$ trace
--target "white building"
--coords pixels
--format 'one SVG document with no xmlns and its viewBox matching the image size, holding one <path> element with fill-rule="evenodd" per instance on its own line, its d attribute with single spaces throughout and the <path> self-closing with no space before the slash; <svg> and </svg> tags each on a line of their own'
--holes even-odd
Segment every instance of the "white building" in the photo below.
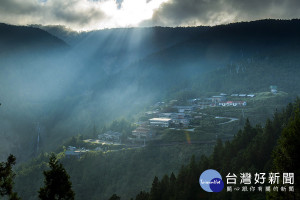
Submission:
<svg viewBox="0 0 300 200">
<path fill-rule="evenodd" d="M 167 127 L 169 127 L 170 123 L 172 119 L 168 118 L 151 118 L 153 119 L 149 119 L 151 127 L 152 126 Z"/>
<path fill-rule="evenodd" d="M 122 135 L 122 133 L 111 131 L 110 130 L 104 133 L 105 134 L 100 134 L 98 135 L 98 139 L 106 141 L 120 142 L 120 139 Z"/>
<path fill-rule="evenodd" d="M 226 102 L 221 102 L 220 101 L 219 106 L 245 106 L 248 104 L 244 101 L 228 101 Z"/>
</svg>

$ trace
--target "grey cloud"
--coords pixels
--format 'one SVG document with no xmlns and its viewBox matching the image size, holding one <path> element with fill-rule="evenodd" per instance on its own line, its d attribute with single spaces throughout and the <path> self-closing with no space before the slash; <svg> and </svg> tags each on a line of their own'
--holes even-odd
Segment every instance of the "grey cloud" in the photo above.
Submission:
<svg viewBox="0 0 300 200">
<path fill-rule="evenodd" d="M 155 25 L 164 26 L 176 26 L 199 25 L 211 25 L 241 21 L 247 21 L 265 18 L 275 18 L 282 19 L 299 18 L 300 14 L 300 0 L 226 0 L 171 0 L 161 5 L 162 6 L 155 11 L 152 19 L 144 21 L 139 25 L 144 26 L 151 26 Z"/>
<path fill-rule="evenodd" d="M 83 25 L 91 23 L 95 19 L 105 19 L 105 17 L 106 17 L 104 13 L 94 8 L 90 8 L 88 12 L 80 10 L 76 10 L 72 9 L 72 5 L 65 5 L 63 6 L 57 3 L 50 13 L 53 14 L 53 18 L 57 20 L 58 21 L 62 21 L 66 23 L 67 24 L 72 23 L 80 25 Z"/>
<path fill-rule="evenodd" d="M 31 1 L 26 2 L 28 3 L 22 4 L 17 0 L 1 0 L 0 5 L 0 13 L 5 14 L 3 13 L 18 14 L 24 14 L 32 12 L 35 12 L 37 8 Z"/>
<path fill-rule="evenodd" d="M 58 24 L 63 25 L 74 28 L 79 27 L 89 27 L 89 25 L 101 22 L 101 21 L 106 19 L 107 17 L 101 10 L 91 6 L 82 10 L 79 5 L 88 1 L 76 0 L 67 0 L 69 1 L 53 0 L 44 1 L 36 0 L 1 0 L 0 5 L 0 16 L 1 22 L 13 24 L 18 24 L 22 25 L 31 24 L 41 24 L 45 25 Z"/>
</svg>

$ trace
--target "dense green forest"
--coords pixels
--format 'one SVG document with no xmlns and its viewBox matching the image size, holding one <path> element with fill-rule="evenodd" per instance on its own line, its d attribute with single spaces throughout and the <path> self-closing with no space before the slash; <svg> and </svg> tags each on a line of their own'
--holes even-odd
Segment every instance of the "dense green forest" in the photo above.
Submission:
<svg viewBox="0 0 300 200">
<path fill-rule="evenodd" d="M 299 174 L 300 164 L 300 158 L 298 153 L 300 136 L 300 99 L 298 98 L 294 103 L 290 103 L 283 112 L 275 112 L 272 120 L 268 120 L 264 127 L 257 125 L 253 127 L 247 119 L 244 129 L 238 132 L 233 140 L 224 142 L 219 139 L 211 156 L 202 156 L 201 159 L 197 159 L 193 156 L 189 164 L 182 167 L 176 177 L 173 172 L 169 175 L 165 175 L 159 180 L 156 176 L 153 181 L 151 188 L 148 192 L 143 191 L 136 195 L 136 200 L 189 199 L 269 199 L 299 199 L 300 195 L 299 184 L 300 178 Z M 227 192 L 225 186 L 222 192 L 218 193 L 208 193 L 201 189 L 199 182 L 200 173 L 208 169 L 214 169 L 220 172 L 224 180 L 226 176 L 229 172 L 239 174 L 247 171 L 253 174 L 257 172 L 280 172 L 278 173 L 289 172 L 295 174 L 295 192 L 290 192 L 273 191 L 269 192 L 243 192 L 239 191 Z M 280 183 L 282 186 L 282 179 Z"/>
<path fill-rule="evenodd" d="M 217 91 L 221 92 L 224 91 L 233 93 L 237 93 L 241 92 L 246 93 L 250 93 L 254 91 L 267 91 L 270 85 L 279 85 L 281 91 L 287 92 L 291 95 L 298 95 L 299 87 L 297 75 L 299 77 L 299 63 L 298 61 L 300 46 L 295 47 L 289 46 L 272 53 L 259 55 L 242 59 L 238 62 L 229 64 L 226 67 L 217 69 L 212 72 L 208 72 L 203 79 L 199 88 L 203 91 Z M 198 87 L 196 81 L 194 87 Z"/>
</svg>

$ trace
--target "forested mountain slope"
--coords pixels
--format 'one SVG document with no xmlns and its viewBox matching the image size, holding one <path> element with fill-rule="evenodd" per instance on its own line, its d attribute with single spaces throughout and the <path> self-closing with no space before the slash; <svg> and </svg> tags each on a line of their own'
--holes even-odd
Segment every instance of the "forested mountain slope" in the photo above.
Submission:
<svg viewBox="0 0 300 200">
<path fill-rule="evenodd" d="M 117 118 L 126 117 L 130 118 L 156 101 L 167 99 L 179 98 L 183 93 L 190 93 L 184 96 L 193 98 L 214 93 L 247 92 L 251 93 L 267 91 L 271 84 L 277 85 L 279 90 L 287 93 L 293 97 L 300 93 L 298 85 L 299 79 L 299 20 L 263 20 L 259 21 L 239 23 L 212 27 L 168 28 L 157 27 L 149 28 L 110 29 L 86 33 L 81 33 L 80 37 L 69 38 L 73 43 L 68 46 L 61 40 L 38 28 L 13 26 L 1 24 L 1 43 L 7 45 L 1 48 L 1 61 L 0 66 L 2 71 L 0 75 L 1 109 L 0 116 L 3 129 L 1 136 L 7 145 L 3 145 L 0 151 L 7 155 L 9 151 L 26 157 L 36 155 L 37 127 L 41 130 L 40 149 L 53 150 L 58 146 L 60 141 L 77 134 L 90 134 L 94 125 L 100 127 Z"/>
<path fill-rule="evenodd" d="M 300 137 L 300 101 L 298 98 L 293 104 L 289 104 L 283 112 L 276 112 L 272 120 L 268 120 L 264 127 L 251 125 L 249 121 L 246 122 L 244 129 L 238 132 L 233 140 L 223 143 L 220 139 L 217 143 L 211 156 L 207 157 L 203 156 L 199 161 L 192 157 L 189 165 L 183 166 L 177 176 L 173 174 L 163 176 L 160 181 L 157 177 L 154 178 L 150 192 L 141 192 L 136 196 L 135 200 L 156 200 L 179 199 L 240 199 L 297 199 L 300 197 L 299 184 L 300 179 L 299 172 L 300 167 L 299 156 L 296 152 L 298 148 Z M 263 192 L 256 191 L 252 192 L 248 192 L 236 191 L 228 192 L 226 186 L 226 177 L 229 172 L 237 174 L 248 172 L 253 175 L 256 173 L 269 173 L 274 172 L 282 174 L 287 172 L 294 173 L 294 192 L 289 191 L 283 192 L 277 191 L 266 192 L 264 189 Z M 199 186 L 199 178 L 202 172 L 208 169 L 214 169 L 221 173 L 225 186 L 221 192 L 217 193 L 212 193 L 206 192 Z M 292 186 L 288 184 L 283 184 L 281 180 L 277 187 L 286 186 Z M 252 185 L 254 185 L 254 177 L 252 177 Z M 244 186 L 237 182 L 237 186 Z M 264 186 L 269 185 L 266 181 Z"/>
</svg>

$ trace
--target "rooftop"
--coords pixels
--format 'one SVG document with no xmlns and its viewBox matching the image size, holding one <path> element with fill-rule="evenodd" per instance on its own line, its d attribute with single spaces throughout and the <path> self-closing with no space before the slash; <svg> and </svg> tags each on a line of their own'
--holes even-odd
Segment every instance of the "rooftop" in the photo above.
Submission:
<svg viewBox="0 0 300 200">
<path fill-rule="evenodd" d="M 156 121 L 167 122 L 172 120 L 169 118 L 153 118 L 148 120 L 152 121 Z"/>
</svg>

